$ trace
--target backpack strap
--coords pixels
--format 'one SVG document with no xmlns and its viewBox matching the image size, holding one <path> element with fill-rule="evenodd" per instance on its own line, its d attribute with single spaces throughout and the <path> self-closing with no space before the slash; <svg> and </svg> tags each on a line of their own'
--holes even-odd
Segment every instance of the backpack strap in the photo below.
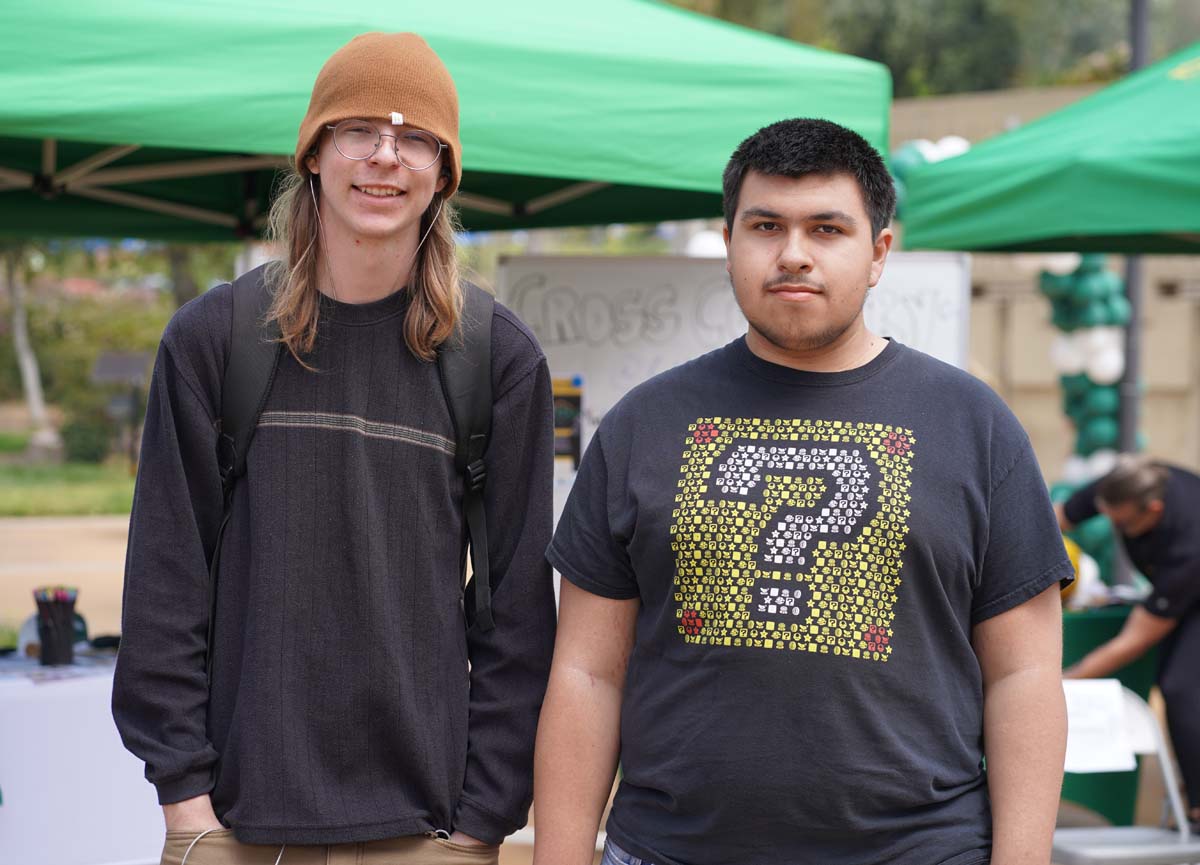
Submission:
<svg viewBox="0 0 1200 865">
<path fill-rule="evenodd" d="M 245 473 L 246 457 L 258 420 L 272 385 L 282 345 L 278 340 L 280 334 L 278 323 L 265 321 L 272 298 L 265 271 L 271 264 L 265 264 L 235 279 L 232 284 L 233 304 L 230 343 L 223 375 L 217 449 L 217 457 L 223 491 L 223 515 L 209 567 L 208 597 L 209 605 L 208 638 L 206 646 L 206 669 L 210 679 L 220 555 L 224 534 L 230 518 L 233 490 L 239 478 Z"/>
<path fill-rule="evenodd" d="M 237 278 L 233 283 L 233 309 L 230 345 L 222 383 L 220 431 L 218 458 L 222 481 L 227 500 L 235 482 L 245 471 L 246 455 L 275 374 L 281 347 L 278 321 L 265 322 L 272 297 L 265 275 L 267 263 Z"/>
<path fill-rule="evenodd" d="M 438 350 L 438 365 L 442 385 L 456 433 L 455 464 L 464 481 L 463 510 L 468 535 L 473 575 L 473 592 L 468 593 L 467 607 L 469 620 L 473 608 L 474 623 L 485 632 L 495 627 L 491 609 L 491 590 L 484 494 L 486 483 L 486 466 L 484 460 L 492 421 L 491 327 L 495 300 L 493 296 L 473 284 L 464 282 L 464 301 L 459 331 Z"/>
</svg>

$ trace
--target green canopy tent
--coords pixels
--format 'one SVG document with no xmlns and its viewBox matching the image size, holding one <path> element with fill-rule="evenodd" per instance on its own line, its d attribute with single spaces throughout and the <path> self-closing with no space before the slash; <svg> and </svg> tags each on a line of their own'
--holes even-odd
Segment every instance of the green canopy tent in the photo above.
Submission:
<svg viewBox="0 0 1200 865">
<path fill-rule="evenodd" d="M 409 30 L 422 33 L 450 67 L 460 91 L 464 177 L 458 200 L 466 227 L 476 230 L 712 216 L 719 212 L 720 171 L 737 141 L 762 125 L 787 116 L 822 116 L 850 126 L 881 148 L 886 144 L 891 77 L 877 64 L 791 43 L 645 0 L 608 0 L 578 4 L 549 0 L 441 0 L 334 3 L 323 0 L 202 0 L 180 4 L 150 0 L 64 0 L 50 4 L 20 3 L 5 10 L 0 63 L 0 234 L 80 235 L 222 240 L 255 234 L 262 228 L 274 174 L 291 152 L 313 80 L 324 58 L 359 32 Z"/>
<path fill-rule="evenodd" d="M 904 211 L 905 247 L 986 251 L 1054 251 L 1128 253 L 1200 253 L 1200 42 L 1187 49 L 1142 70 L 1073 105 L 979 144 L 962 156 L 914 168 L 907 179 L 908 194 Z"/>
</svg>

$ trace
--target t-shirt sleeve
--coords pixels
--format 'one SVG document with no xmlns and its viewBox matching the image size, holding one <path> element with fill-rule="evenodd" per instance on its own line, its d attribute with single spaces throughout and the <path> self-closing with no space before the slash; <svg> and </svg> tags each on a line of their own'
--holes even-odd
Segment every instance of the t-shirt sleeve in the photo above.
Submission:
<svg viewBox="0 0 1200 865">
<path fill-rule="evenodd" d="M 1096 496 L 1098 481 L 1093 481 L 1075 492 L 1067 499 L 1063 506 L 1064 514 L 1073 526 L 1077 526 L 1089 519 L 1098 515 L 1099 511 L 1096 504 Z"/>
<path fill-rule="evenodd" d="M 1031 448 L 1027 443 L 1012 466 L 993 487 L 989 507 L 987 543 L 972 606 L 972 622 L 976 624 L 1024 603 L 1054 584 L 1073 579 L 1073 572 L 1042 476 Z"/>
<path fill-rule="evenodd" d="M 1144 605 L 1148 612 L 1160 617 L 1177 619 L 1183 616 L 1200 601 L 1200 558 L 1173 558 L 1169 561 L 1161 564 L 1155 569 L 1152 593 L 1144 600 Z"/>
<path fill-rule="evenodd" d="M 612 599 L 630 599 L 640 596 L 628 550 L 629 531 L 624 527 L 632 523 L 622 466 L 610 464 L 604 441 L 604 426 L 597 432 L 584 455 L 570 494 L 547 552 L 550 563 L 569 581 L 591 593 Z"/>
</svg>

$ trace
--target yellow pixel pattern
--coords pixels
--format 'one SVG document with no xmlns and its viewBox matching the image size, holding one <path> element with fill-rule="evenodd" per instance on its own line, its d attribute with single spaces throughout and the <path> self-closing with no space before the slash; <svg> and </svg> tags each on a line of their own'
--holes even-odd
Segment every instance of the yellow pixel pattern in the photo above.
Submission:
<svg viewBox="0 0 1200 865">
<path fill-rule="evenodd" d="M 678 633 L 687 643 L 829 654 L 885 663 L 892 653 L 895 606 L 909 522 L 910 476 L 915 438 L 911 430 L 877 423 L 772 419 L 701 418 L 689 426 L 670 532 L 675 566 L 674 589 Z"/>
</svg>

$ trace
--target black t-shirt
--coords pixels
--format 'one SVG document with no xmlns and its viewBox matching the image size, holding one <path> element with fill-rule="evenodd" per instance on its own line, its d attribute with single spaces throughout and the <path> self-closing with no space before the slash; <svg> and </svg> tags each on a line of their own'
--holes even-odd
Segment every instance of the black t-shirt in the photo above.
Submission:
<svg viewBox="0 0 1200 865">
<path fill-rule="evenodd" d="M 1068 575 L 1071 571 L 1029 439 L 1003 403 L 980 382 L 954 368 L 894 342 L 861 369 L 826 374 L 791 370 L 759 359 L 741 339 L 638 386 L 605 417 L 587 451 L 548 556 L 568 580 L 597 595 L 641 600 L 621 711 L 622 778 L 607 829 L 620 846 L 657 865 L 780 863 L 977 863 L 990 856 L 990 814 L 982 759 L 982 683 L 971 641 L 972 625 L 1017 606 Z"/>
<path fill-rule="evenodd" d="M 1163 516 L 1154 528 L 1137 537 L 1122 536 L 1122 541 L 1131 561 L 1151 582 L 1153 591 L 1143 604 L 1148 611 L 1159 616 L 1178 619 L 1200 610 L 1200 508 L 1200 476 L 1171 465 L 1165 491 Z M 1063 506 L 1067 520 L 1076 525 L 1097 515 L 1096 493 L 1099 480 L 1076 491 Z"/>
</svg>

